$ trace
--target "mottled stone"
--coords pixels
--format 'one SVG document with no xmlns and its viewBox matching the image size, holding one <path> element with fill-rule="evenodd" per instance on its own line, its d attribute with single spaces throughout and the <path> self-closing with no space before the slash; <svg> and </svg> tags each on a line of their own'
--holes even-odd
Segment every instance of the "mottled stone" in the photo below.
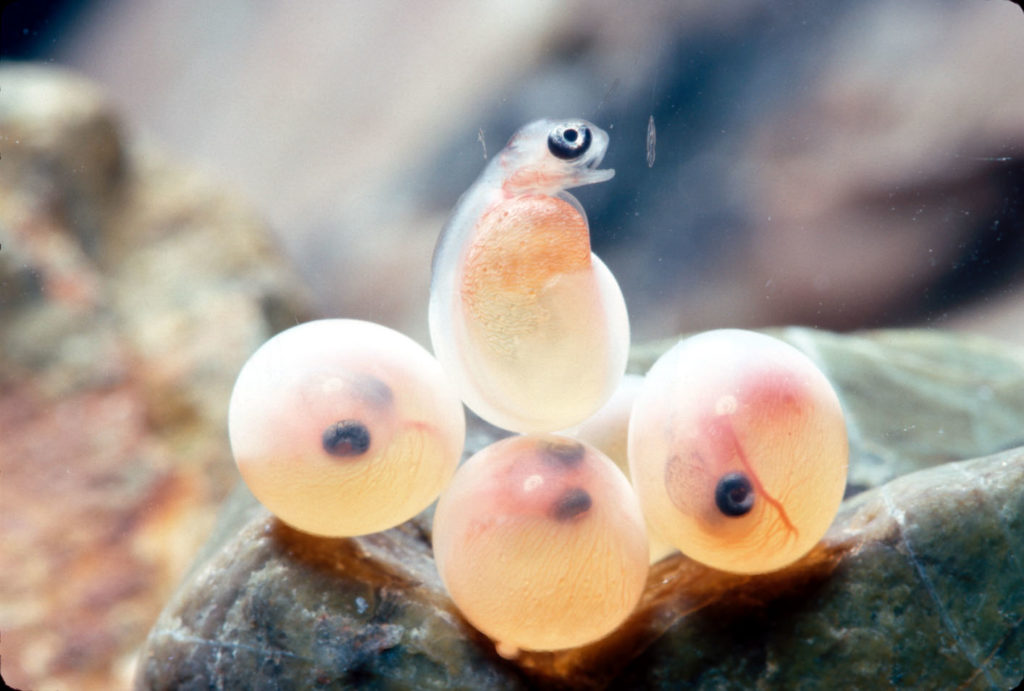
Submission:
<svg viewBox="0 0 1024 691">
<path fill-rule="evenodd" d="M 654 565 L 645 597 L 631 621 L 613 638 L 587 649 L 536 662 L 540 669 L 555 669 L 570 679 L 599 687 L 610 681 L 625 688 L 880 688 L 889 685 L 906 688 L 1013 688 L 1024 676 L 1024 452 L 1020 448 L 991 457 L 940 466 L 906 475 L 847 501 L 821 544 L 797 564 L 777 573 L 751 577 L 723 575 L 677 555 Z M 601 665 L 614 654 L 620 662 Z"/>
<path fill-rule="evenodd" d="M 783 571 L 757 576 L 726 575 L 676 554 L 654 564 L 642 602 L 626 624 L 608 638 L 583 648 L 553 653 L 527 653 L 512 662 L 495 657 L 492 643 L 464 624 L 438 582 L 421 518 L 393 530 L 362 538 L 331 540 L 301 535 L 280 524 L 240 489 L 223 517 L 220 529 L 151 632 L 139 666 L 137 689 L 268 687 L 273 688 L 407 687 L 428 688 L 744 688 L 1012 687 L 1024 672 L 1024 447 L 961 462 L 1013 444 L 1015 430 L 1024 429 L 1024 356 L 1019 350 L 980 339 L 934 332 L 885 332 L 848 336 L 789 328 L 778 333 L 816 358 L 833 380 L 850 415 L 853 471 L 862 473 L 866 489 L 847 499 L 824 540 L 803 559 Z M 498 432 L 471 423 L 467 454 L 492 440 Z M 662 345 L 639 349 L 633 366 L 643 369 Z M 892 430 L 916 425 L 920 433 L 892 434 Z"/>
<path fill-rule="evenodd" d="M 106 218 L 116 203 L 126 172 L 126 153 L 121 133 L 121 124 L 108 101 L 96 85 L 72 73 L 38 65 L 30 64 L 3 68 L 3 96 L 0 100 L 0 141 L 3 164 L 0 168 L 0 182 L 21 197 L 20 201 L 73 235 L 78 249 L 94 257 L 99 253 Z"/>
<path fill-rule="evenodd" d="M 217 532 L 225 547 L 211 551 L 171 601 L 153 631 L 139 669 L 137 687 L 167 689 L 219 687 L 228 688 L 391 688 L 514 688 L 523 677 L 514 667 L 503 665 L 485 638 L 464 623 L 442 589 L 426 539 L 412 524 L 359 539 L 329 539 L 313 537 L 291 529 L 265 513 L 243 486 L 232 497 Z"/>
<path fill-rule="evenodd" d="M 4 679 L 15 688 L 111 689 L 129 686 L 137 648 L 213 523 L 214 509 L 237 481 L 226 442 L 225 413 L 233 381 L 244 359 L 270 335 L 307 314 L 293 273 L 282 261 L 264 226 L 226 192 L 127 138 L 110 104 L 96 87 L 64 71 L 29 65 L 0 67 L 0 499 L 0 642 Z"/>
</svg>

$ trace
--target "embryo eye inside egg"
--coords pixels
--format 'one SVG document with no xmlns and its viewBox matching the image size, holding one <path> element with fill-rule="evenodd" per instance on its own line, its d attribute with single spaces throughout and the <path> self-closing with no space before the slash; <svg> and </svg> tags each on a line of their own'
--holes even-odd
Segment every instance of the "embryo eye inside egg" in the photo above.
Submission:
<svg viewBox="0 0 1024 691">
<path fill-rule="evenodd" d="M 782 568 L 802 557 L 822 538 L 834 518 L 846 487 L 848 444 L 842 409 L 832 386 L 809 358 L 793 347 L 767 335 L 726 328 L 683 339 L 661 357 L 650 370 L 634 404 L 629 431 L 629 460 L 632 479 L 652 529 L 689 557 L 719 569 L 741 573 L 762 573 Z"/>
<path fill-rule="evenodd" d="M 280 333 L 261 346 L 244 365 L 234 386 L 229 409 L 229 433 L 232 450 L 242 477 L 255 496 L 281 520 L 302 531 L 325 536 L 353 536 L 385 530 L 413 517 L 435 499 L 453 474 L 464 445 L 465 422 L 462 404 L 434 358 L 422 347 L 404 335 L 380 325 L 357 320 L 333 319 L 305 323 Z"/>
<path fill-rule="evenodd" d="M 646 581 L 648 566 L 647 538 L 640 507 L 623 473 L 605 455 L 578 441 L 555 435 L 510 437 L 495 443 L 475 454 L 458 471 L 439 501 L 433 525 L 433 547 L 438 570 L 452 599 L 470 623 L 496 641 L 501 654 L 509 655 L 517 649 L 554 650 L 582 645 L 607 635 L 626 619 L 638 601 Z"/>
</svg>

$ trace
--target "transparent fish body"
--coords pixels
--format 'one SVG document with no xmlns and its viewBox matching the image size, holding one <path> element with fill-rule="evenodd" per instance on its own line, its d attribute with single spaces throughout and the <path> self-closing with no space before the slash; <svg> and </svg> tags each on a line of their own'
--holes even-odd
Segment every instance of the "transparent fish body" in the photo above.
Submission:
<svg viewBox="0 0 1024 691">
<path fill-rule="evenodd" d="M 471 409 L 494 425 L 518 432 L 548 432 L 576 424 L 598 409 L 612 394 L 625 369 L 629 343 L 628 319 L 622 294 L 610 270 L 591 252 L 588 221 L 580 203 L 564 190 L 610 179 L 615 171 L 598 169 L 607 147 L 608 135 L 587 121 L 539 120 L 519 130 L 460 200 L 441 235 L 434 254 L 429 314 L 433 351 Z"/>
</svg>

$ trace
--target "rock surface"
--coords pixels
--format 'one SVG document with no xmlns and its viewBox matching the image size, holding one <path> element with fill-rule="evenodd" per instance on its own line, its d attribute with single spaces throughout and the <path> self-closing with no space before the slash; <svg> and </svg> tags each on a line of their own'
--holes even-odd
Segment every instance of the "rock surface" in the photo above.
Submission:
<svg viewBox="0 0 1024 691">
<path fill-rule="evenodd" d="M 778 573 L 749 577 L 716 572 L 675 554 L 654 565 L 642 603 L 624 626 L 610 637 L 582 649 L 522 656 L 514 662 L 497 658 L 490 642 L 464 623 L 445 594 L 432 564 L 424 517 L 384 533 L 363 538 L 327 540 L 297 533 L 270 517 L 242 488 L 234 495 L 214 537 L 152 630 L 139 665 L 137 689 L 208 688 L 531 688 L 788 688 L 805 687 L 1012 688 L 1024 674 L 1024 452 L 1019 434 L 1024 427 L 1024 352 L 976 338 L 929 332 L 883 332 L 850 337 L 790 328 L 779 334 L 808 353 L 833 378 L 850 418 L 852 491 L 872 487 L 847 499 L 826 538 L 800 562 Z M 494 433 L 471 425 L 468 454 L 486 443 Z M 664 344 L 639 351 L 634 365 L 641 370 Z"/>
<path fill-rule="evenodd" d="M 4 679 L 15 688 L 117 689 L 130 685 L 137 648 L 213 522 L 214 509 L 237 481 L 226 443 L 225 412 L 232 383 L 242 362 L 265 338 L 306 315 L 293 273 L 283 264 L 266 228 L 232 197 L 199 176 L 175 167 L 157 152 L 129 143 L 108 101 L 90 83 L 58 70 L 21 66 L 0 68 L 0 419 L 0 637 Z"/>
</svg>

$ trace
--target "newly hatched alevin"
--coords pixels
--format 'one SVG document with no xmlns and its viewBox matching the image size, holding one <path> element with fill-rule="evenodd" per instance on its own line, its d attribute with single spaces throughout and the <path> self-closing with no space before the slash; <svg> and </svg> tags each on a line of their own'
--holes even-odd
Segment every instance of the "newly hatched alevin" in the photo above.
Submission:
<svg viewBox="0 0 1024 691">
<path fill-rule="evenodd" d="M 429 312 L 430 332 L 435 353 L 470 408 L 491 423 L 516 432 L 550 432 L 578 423 L 599 408 L 612 393 L 624 371 L 629 348 L 629 327 L 624 300 L 614 276 L 590 250 L 589 226 L 583 208 L 565 189 L 610 180 L 614 171 L 597 169 L 608 146 L 608 134 L 584 120 L 539 120 L 520 129 L 463 196 L 443 230 L 434 254 Z"/>
</svg>

